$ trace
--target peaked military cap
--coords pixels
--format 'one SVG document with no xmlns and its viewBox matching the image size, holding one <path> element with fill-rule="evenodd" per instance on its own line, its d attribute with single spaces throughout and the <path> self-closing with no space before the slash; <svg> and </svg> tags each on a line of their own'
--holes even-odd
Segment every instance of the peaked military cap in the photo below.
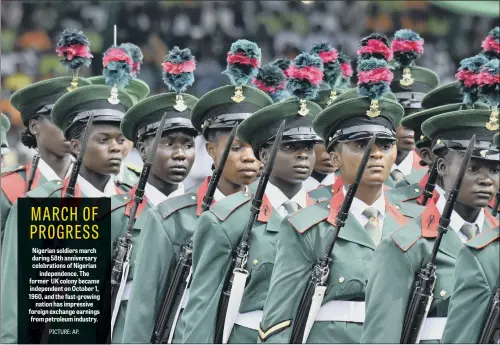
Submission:
<svg viewBox="0 0 500 345">
<path fill-rule="evenodd" d="M 134 104 L 135 104 L 144 99 L 150 94 L 150 89 L 148 85 L 143 81 L 139 79 L 133 79 L 129 81 L 129 84 L 123 90 L 128 93 L 132 99 Z M 95 76 L 87 79 L 89 81 L 94 85 L 106 85 L 104 76 Z"/>
<path fill-rule="evenodd" d="M 332 104 L 333 102 L 337 97 L 350 90 L 351 89 L 339 88 L 335 88 L 331 89 L 327 84 L 323 82 L 320 86 L 320 90 L 318 92 L 318 97 L 314 100 L 316 104 L 317 104 L 323 109 Z"/>
<path fill-rule="evenodd" d="M 475 133 L 476 141 L 472 156 L 476 158 L 491 160 L 500 160 L 500 151 L 493 141 L 494 132 L 485 127 L 490 118 L 491 111 L 487 109 L 465 109 L 450 112 L 438 115 L 431 118 L 422 123 L 422 130 L 425 136 L 429 137 L 432 141 L 432 150 L 436 153 L 445 148 L 464 153 L 470 140 Z"/>
<path fill-rule="evenodd" d="M 6 139 L 6 135 L 10 128 L 10 122 L 8 118 L 5 114 L 1 113 L 0 116 L 0 132 L 1 138 L 0 136 L 1 146 L 1 155 L 4 155 L 10 152 L 8 143 Z"/>
<path fill-rule="evenodd" d="M 191 111 L 198 100 L 197 98 L 189 94 L 181 93 L 184 103 L 187 107 L 185 111 L 180 111 L 173 109 L 177 102 L 177 94 L 172 92 L 152 96 L 145 99 L 136 104 L 128 110 L 123 119 L 121 126 L 122 133 L 127 139 L 135 142 L 140 138 L 149 135 L 155 134 L 159 127 L 161 120 L 165 113 L 167 114 L 166 120 L 162 131 L 167 131 L 177 129 L 185 129 L 190 130 L 195 137 L 198 133 L 191 123 Z"/>
<path fill-rule="evenodd" d="M 339 96 L 333 103 L 318 114 L 314 120 L 313 125 L 315 131 L 324 141 L 328 151 L 336 141 L 352 141 L 370 138 L 376 132 L 380 138 L 395 139 L 395 130 L 404 114 L 404 109 L 397 101 L 395 96 L 391 93 L 386 94 L 383 98 L 378 101 L 380 113 L 380 115 L 373 117 L 366 116 L 367 111 L 370 107 L 371 101 L 370 97 L 359 97 L 356 90 L 352 89 Z"/>
<path fill-rule="evenodd" d="M 500 133 L 498 133 L 494 135 L 493 139 L 493 143 L 498 147 L 500 147 Z"/>
<path fill-rule="evenodd" d="M 291 97 L 278 103 L 268 106 L 257 111 L 241 123 L 238 129 L 238 137 L 243 141 L 251 145 L 257 158 L 260 148 L 274 138 L 283 120 L 285 120 L 285 126 L 282 139 L 282 142 L 309 141 L 317 142 L 321 140 L 312 128 L 313 119 L 320 113 L 321 107 L 315 103 L 310 101 L 305 101 L 309 112 L 305 115 L 300 115 L 301 102 L 294 97 Z"/>
<path fill-rule="evenodd" d="M 48 116 L 57 100 L 62 96 L 68 93 L 68 87 L 74 78 L 71 77 L 59 77 L 38 82 L 30 85 L 14 93 L 10 98 L 10 102 L 21 114 L 22 121 L 26 127 L 30 119 L 40 115 Z M 78 82 L 79 88 L 91 84 L 91 82 L 84 78 L 78 78 Z"/>
<path fill-rule="evenodd" d="M 107 100 L 110 96 L 111 87 L 106 85 L 91 85 L 78 88 L 66 94 L 59 99 L 54 106 L 51 116 L 54 123 L 59 128 L 67 135 L 68 129 L 79 121 L 86 122 L 92 113 L 94 116 L 94 123 L 101 122 L 115 122 L 120 123 L 126 112 L 133 104 L 133 100 L 127 93 L 120 90 L 117 95 L 120 101 L 118 104 L 112 104 Z"/>
</svg>

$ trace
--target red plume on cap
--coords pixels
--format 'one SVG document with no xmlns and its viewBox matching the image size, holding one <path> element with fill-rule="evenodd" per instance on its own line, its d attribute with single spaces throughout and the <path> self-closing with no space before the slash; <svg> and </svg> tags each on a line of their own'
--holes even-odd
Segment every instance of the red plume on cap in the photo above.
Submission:
<svg viewBox="0 0 500 345">
<path fill-rule="evenodd" d="M 387 61 L 391 61 L 393 56 L 392 54 L 392 50 L 390 46 L 389 41 L 383 34 L 373 33 L 366 37 L 361 40 L 361 46 L 357 53 L 361 59 L 367 59 L 371 57 L 374 57 L 379 59 L 383 59 Z"/>
</svg>

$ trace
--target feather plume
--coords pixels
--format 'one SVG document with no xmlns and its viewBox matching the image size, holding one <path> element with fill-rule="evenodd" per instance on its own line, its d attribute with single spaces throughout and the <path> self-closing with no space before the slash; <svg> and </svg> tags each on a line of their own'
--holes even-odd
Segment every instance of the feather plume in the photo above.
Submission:
<svg viewBox="0 0 500 345">
<path fill-rule="evenodd" d="M 162 73 L 163 79 L 169 90 L 178 93 L 184 92 L 189 86 L 193 85 L 195 79 L 193 71 L 194 72 L 196 68 L 196 62 L 189 48 L 181 49 L 176 46 L 170 50 L 167 56 L 166 56 L 162 65 L 163 72 Z"/>
<path fill-rule="evenodd" d="M 103 75 L 104 75 L 106 84 L 110 86 L 125 87 L 128 85 L 130 80 L 133 79 L 132 68 L 133 60 L 127 53 L 124 49 L 116 46 L 112 46 L 103 54 L 103 67 L 104 65 Z"/>
<path fill-rule="evenodd" d="M 83 66 L 90 66 L 93 56 L 90 51 L 90 41 L 82 32 L 75 29 L 66 29 L 60 34 L 60 38 L 57 44 L 56 49 L 57 55 L 65 58 L 61 62 L 64 66 L 72 70 L 76 70 Z"/>
<path fill-rule="evenodd" d="M 455 76 L 458 80 L 458 82 L 461 92 L 463 95 L 463 102 L 466 106 L 470 106 L 474 104 L 478 99 L 479 85 L 479 79 L 480 71 L 482 66 L 488 62 L 487 58 L 482 55 L 478 55 L 464 59 L 460 62 L 460 66 Z"/>
<path fill-rule="evenodd" d="M 339 51 L 339 55 L 338 59 L 341 71 L 336 86 L 340 88 L 348 88 L 350 85 L 350 78 L 351 78 L 353 74 L 353 70 L 351 65 L 351 61 L 348 56 L 344 53 Z"/>
<path fill-rule="evenodd" d="M 281 69 L 286 77 L 288 78 L 288 74 L 287 70 L 290 66 L 291 62 L 291 60 L 286 58 L 281 58 L 283 59 L 277 59 L 270 63 L 271 65 L 275 65 Z"/>
<path fill-rule="evenodd" d="M 411 30 L 407 29 L 402 29 L 395 32 L 394 38 L 392 42 L 392 49 L 394 57 L 396 67 L 403 69 L 412 66 L 416 60 L 423 54 L 424 50 L 423 45 L 424 41 L 419 34 Z"/>
<path fill-rule="evenodd" d="M 299 99 L 311 100 L 316 98 L 319 90 L 319 86 L 323 78 L 323 64 L 321 59 L 318 55 L 305 52 L 298 55 L 293 61 L 288 69 L 289 77 L 287 84 L 287 89 L 295 96 Z"/>
<path fill-rule="evenodd" d="M 221 73 L 228 75 L 232 84 L 238 86 L 247 85 L 256 76 L 261 62 L 261 50 L 256 43 L 244 39 L 240 39 L 232 43 L 230 50 L 227 54 L 227 68 Z"/>
<path fill-rule="evenodd" d="M 392 50 L 388 38 L 384 35 L 377 33 L 373 33 L 366 37 L 361 40 L 361 46 L 357 53 L 360 59 L 367 59 L 373 57 L 379 59 L 383 59 L 387 61 L 392 61 Z"/>
<path fill-rule="evenodd" d="M 497 108 L 500 104 L 500 59 L 493 59 L 481 66 L 479 77 L 479 99 L 489 105 L 493 108 Z"/>
<path fill-rule="evenodd" d="M 490 31 L 488 36 L 483 40 L 481 46 L 483 50 L 483 54 L 489 59 L 500 59 L 500 27 L 497 26 Z"/>
<path fill-rule="evenodd" d="M 328 42 L 323 42 L 314 44 L 310 51 L 311 54 L 317 54 L 322 59 L 324 70 L 324 75 L 323 80 L 331 87 L 329 88 L 334 88 L 337 83 L 339 77 L 341 73 L 341 69 L 340 64 L 338 58 L 339 52 Z"/>
<path fill-rule="evenodd" d="M 132 65 L 132 73 L 134 77 L 135 77 L 139 74 L 141 66 L 143 62 L 143 54 L 141 49 L 136 45 L 132 43 L 124 43 L 120 45 L 120 49 L 121 48 L 127 52 L 129 56 L 131 56 L 133 62 Z"/>
<path fill-rule="evenodd" d="M 271 97 L 275 103 L 280 101 L 291 96 L 289 92 L 286 88 L 286 78 L 282 70 L 278 66 L 271 64 L 269 64 L 259 68 L 257 75 L 252 82 L 256 87 L 262 91 L 267 93 Z"/>
<path fill-rule="evenodd" d="M 387 61 L 371 57 L 372 58 L 359 60 L 358 67 L 358 79 L 357 88 L 359 96 L 366 96 L 373 100 L 378 100 L 391 91 L 390 87 L 393 77 L 393 73 L 389 70 Z"/>
</svg>

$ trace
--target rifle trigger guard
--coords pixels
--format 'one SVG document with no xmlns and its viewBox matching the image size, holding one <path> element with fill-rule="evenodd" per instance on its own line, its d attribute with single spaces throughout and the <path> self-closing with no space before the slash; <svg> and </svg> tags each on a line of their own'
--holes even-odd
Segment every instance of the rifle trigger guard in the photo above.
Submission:
<svg viewBox="0 0 500 345">
<path fill-rule="evenodd" d="M 320 283 L 321 285 L 325 285 L 326 283 L 326 281 L 329 275 L 329 267 L 327 266 L 323 268 L 319 271 L 323 274 L 321 274 Z"/>
</svg>

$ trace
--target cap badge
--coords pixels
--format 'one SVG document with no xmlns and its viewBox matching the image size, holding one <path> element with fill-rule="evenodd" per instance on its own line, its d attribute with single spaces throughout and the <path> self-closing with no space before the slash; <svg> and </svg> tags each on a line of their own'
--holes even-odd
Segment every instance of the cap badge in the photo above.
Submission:
<svg viewBox="0 0 500 345">
<path fill-rule="evenodd" d="M 370 118 L 378 117 L 380 114 L 379 105 L 378 100 L 375 99 L 371 101 L 370 110 L 369 110 L 366 112 L 367 116 L 372 117 Z"/>
<path fill-rule="evenodd" d="M 492 110 L 489 121 L 485 126 L 488 130 L 493 131 L 495 131 L 499 129 L 499 122 L 498 115 L 499 117 L 499 112 L 497 108 L 496 108 Z"/>
<path fill-rule="evenodd" d="M 116 85 L 116 83 L 111 89 L 110 97 L 108 98 L 108 102 L 114 105 L 119 104 L 118 93 L 118 89 Z"/>
<path fill-rule="evenodd" d="M 411 73 L 410 68 L 404 68 L 403 70 L 402 79 L 400 80 L 400 84 L 403 86 L 409 86 L 413 84 L 414 83 L 414 79 L 412 77 Z"/>
<path fill-rule="evenodd" d="M 301 99 L 300 102 L 300 108 L 298 112 L 298 114 L 302 116 L 306 116 L 309 112 L 309 110 L 307 106 L 307 101 L 305 99 Z"/>
<path fill-rule="evenodd" d="M 187 108 L 186 104 L 184 103 L 183 96 L 179 94 L 177 95 L 176 96 L 176 103 L 173 108 L 178 111 L 181 112 L 185 111 Z"/>
<path fill-rule="evenodd" d="M 235 89 L 235 93 L 233 97 L 230 98 L 235 102 L 238 103 L 242 102 L 245 98 L 243 95 L 243 91 L 242 86 L 236 86 Z"/>
<path fill-rule="evenodd" d="M 330 105 L 337 97 L 337 91 L 333 90 L 332 90 L 330 94 L 329 99 L 327 103 L 327 105 Z"/>
<path fill-rule="evenodd" d="M 489 150 L 481 150 L 480 153 L 481 157 L 484 157 L 482 158 L 486 157 L 486 155 L 488 151 Z"/>
</svg>

